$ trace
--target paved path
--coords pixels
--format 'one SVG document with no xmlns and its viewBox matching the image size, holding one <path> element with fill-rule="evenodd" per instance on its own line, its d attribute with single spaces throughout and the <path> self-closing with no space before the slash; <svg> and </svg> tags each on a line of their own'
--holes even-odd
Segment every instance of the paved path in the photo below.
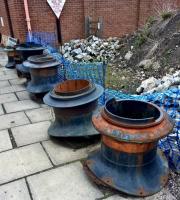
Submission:
<svg viewBox="0 0 180 200">
<path fill-rule="evenodd" d="M 48 137 L 47 131 L 53 117 L 53 113 L 51 109 L 43 104 L 32 101 L 29 95 L 26 91 L 25 84 L 26 80 L 18 78 L 15 70 L 8 70 L 4 67 L 0 67 L 0 200 L 93 200 L 97 199 L 116 200 L 132 200 L 133 198 L 118 194 L 115 194 L 111 191 L 103 189 L 98 187 L 88 179 L 83 170 L 81 162 L 87 156 L 90 151 L 98 146 L 96 142 L 86 147 L 79 148 L 62 144 L 62 142 L 57 140 L 53 140 Z M 166 187 L 159 193 L 151 197 L 145 198 L 147 200 L 160 199 L 165 200 L 175 200 L 175 198 Z M 0 62 L 4 65 L 6 61 L 6 57 L 1 54 L 0 57 Z"/>
</svg>

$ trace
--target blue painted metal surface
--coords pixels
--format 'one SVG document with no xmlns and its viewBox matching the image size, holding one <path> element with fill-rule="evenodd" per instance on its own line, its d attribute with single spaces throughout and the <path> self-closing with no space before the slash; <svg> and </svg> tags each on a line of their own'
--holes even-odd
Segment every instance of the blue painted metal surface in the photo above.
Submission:
<svg viewBox="0 0 180 200">
<path fill-rule="evenodd" d="M 85 165 L 90 172 L 92 174 L 105 184 L 110 187 L 129 194 L 137 196 L 148 196 L 160 191 L 166 183 L 168 179 L 168 163 L 165 157 L 164 157 L 159 153 L 157 153 L 157 146 L 158 140 L 167 136 L 173 128 L 174 124 L 171 119 L 169 119 L 168 115 L 155 105 L 147 102 L 132 100 L 118 100 L 112 99 L 106 103 L 100 114 L 93 116 L 92 121 L 94 126 L 102 134 L 101 150 L 89 156 L 85 163 Z M 147 121 L 147 117 L 153 118 Z"/>
<path fill-rule="evenodd" d="M 92 115 L 97 113 L 99 108 L 98 107 L 98 99 L 103 93 L 103 87 L 99 85 L 96 84 L 95 87 L 97 88 L 90 93 L 85 93 L 85 95 L 83 96 L 79 96 L 78 99 L 76 94 L 74 100 L 71 95 L 69 101 L 67 97 L 64 101 L 63 97 L 62 99 L 58 98 L 56 99 L 51 96 L 51 92 L 48 93 L 44 98 L 44 103 L 52 107 L 53 107 L 55 115 L 55 120 L 51 125 L 48 131 L 49 135 L 56 137 L 76 137 L 89 136 L 99 134 L 94 128 L 91 121 L 92 117 Z"/>
<path fill-rule="evenodd" d="M 97 84 L 95 84 L 96 88 L 97 89 L 93 92 L 87 95 L 83 96 L 82 97 L 68 100 L 63 100 L 55 99 L 51 97 L 50 93 L 46 94 L 46 95 L 43 100 L 44 100 L 44 103 L 52 107 L 59 108 L 70 108 L 80 106 L 91 102 L 96 100 L 102 95 L 104 90 L 103 87 Z"/>
<path fill-rule="evenodd" d="M 20 54 L 22 61 L 28 60 L 26 59 L 29 57 L 35 55 L 39 55 L 43 53 L 44 47 L 41 46 L 41 45 L 33 43 L 28 43 L 24 44 L 21 44 L 16 47 L 16 51 Z"/>
<path fill-rule="evenodd" d="M 155 149 L 154 149 L 147 153 L 143 155 L 131 154 L 124 154 L 120 152 L 117 152 L 111 149 L 104 145 L 103 144 L 100 150 L 89 155 L 88 159 L 86 160 L 86 164 L 91 172 L 101 181 L 107 186 L 135 196 L 146 196 L 151 195 L 161 190 L 164 185 L 163 180 L 166 184 L 167 179 L 168 169 L 168 163 L 165 157 L 159 149 L 157 155 Z M 144 165 L 137 165 L 139 159 L 144 160 Z"/>
<path fill-rule="evenodd" d="M 46 76 L 46 77 L 31 75 L 31 80 L 32 81 L 28 82 L 27 89 L 28 92 L 36 94 L 37 93 L 45 93 L 50 91 L 59 81 L 59 77 L 57 73 L 55 75 L 51 76 Z M 30 72 L 31 74 L 31 69 Z"/>
<path fill-rule="evenodd" d="M 37 94 L 38 93 L 45 93 L 50 91 L 59 81 L 58 70 L 60 63 L 51 57 L 47 55 L 42 55 L 38 56 L 37 55 L 27 58 L 29 59 L 22 64 L 30 70 L 31 77 L 31 81 L 28 83 L 27 90 L 28 91 L 31 93 Z"/>
<path fill-rule="evenodd" d="M 4 51 L 7 52 L 8 58 L 8 63 L 4 66 L 7 68 L 11 69 L 15 68 L 15 63 L 16 65 L 14 58 L 14 49 L 10 48 L 4 48 Z"/>
</svg>

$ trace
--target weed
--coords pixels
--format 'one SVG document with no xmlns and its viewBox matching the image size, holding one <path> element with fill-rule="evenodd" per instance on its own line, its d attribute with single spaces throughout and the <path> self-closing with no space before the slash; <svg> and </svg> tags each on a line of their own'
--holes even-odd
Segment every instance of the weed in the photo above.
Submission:
<svg viewBox="0 0 180 200">
<path fill-rule="evenodd" d="M 150 34 L 149 26 L 147 23 L 142 30 L 138 33 L 134 43 L 135 48 L 138 48 L 146 42 Z"/>
<path fill-rule="evenodd" d="M 162 20 L 166 20 L 172 17 L 173 16 L 177 9 L 177 5 L 170 0 L 166 0 L 164 3 L 164 0 L 159 0 L 158 2 L 157 0 L 156 7 L 155 11 L 157 15 L 157 16 L 161 18 Z"/>
</svg>

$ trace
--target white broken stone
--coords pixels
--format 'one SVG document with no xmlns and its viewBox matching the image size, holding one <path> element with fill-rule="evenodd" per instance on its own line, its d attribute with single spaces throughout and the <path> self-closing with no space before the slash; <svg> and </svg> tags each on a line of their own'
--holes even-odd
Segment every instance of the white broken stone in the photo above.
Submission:
<svg viewBox="0 0 180 200">
<path fill-rule="evenodd" d="M 124 58 L 128 61 L 130 60 L 133 55 L 134 54 L 130 51 L 128 51 L 125 56 Z"/>
</svg>

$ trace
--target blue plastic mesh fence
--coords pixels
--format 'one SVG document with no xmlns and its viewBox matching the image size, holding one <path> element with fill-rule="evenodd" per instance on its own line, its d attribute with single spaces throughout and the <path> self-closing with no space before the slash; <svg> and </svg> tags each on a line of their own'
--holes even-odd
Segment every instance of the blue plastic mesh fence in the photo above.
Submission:
<svg viewBox="0 0 180 200">
<path fill-rule="evenodd" d="M 102 105 L 106 102 L 105 101 L 111 98 L 124 99 L 134 99 L 147 101 L 152 102 L 163 108 L 175 121 L 175 126 L 171 134 L 167 137 L 159 141 L 159 147 L 163 150 L 169 161 L 169 164 L 171 168 L 180 173 L 180 143 L 179 139 L 180 135 L 180 89 L 173 89 L 165 91 L 161 93 L 157 93 L 146 95 L 135 95 L 125 94 L 117 90 L 105 89 L 105 92 L 102 98 L 100 99 L 99 104 Z M 61 81 L 68 79 L 86 79 L 101 85 L 105 88 L 106 68 L 106 64 L 102 63 L 77 63 L 71 62 L 63 58 L 63 56 L 58 53 L 55 53 L 56 49 L 50 45 L 51 41 L 46 43 L 46 38 L 47 34 L 39 34 L 34 33 L 33 42 L 43 45 L 47 50 L 50 54 L 60 61 L 61 65 L 59 69 L 59 76 Z M 37 35 L 41 35 L 41 39 L 37 39 Z M 47 41 L 51 40 L 48 39 Z"/>
<path fill-rule="evenodd" d="M 56 49 L 57 41 L 57 37 L 56 33 L 50 32 L 32 32 L 30 36 L 30 34 L 27 34 L 26 39 L 27 42 L 33 42 L 38 44 L 42 44 L 41 45 L 46 47 L 47 48 L 53 53 L 53 52 L 57 52 L 57 47 Z"/>
</svg>

